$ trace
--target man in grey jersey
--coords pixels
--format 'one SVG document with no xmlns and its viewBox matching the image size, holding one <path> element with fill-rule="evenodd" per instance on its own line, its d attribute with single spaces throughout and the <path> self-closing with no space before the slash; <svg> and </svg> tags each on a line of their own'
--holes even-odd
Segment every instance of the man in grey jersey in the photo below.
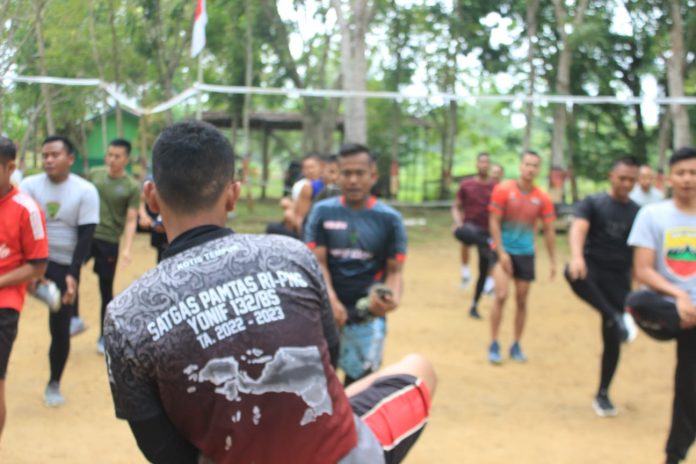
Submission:
<svg viewBox="0 0 696 464">
<path fill-rule="evenodd" d="M 25 178 L 20 185 L 20 189 L 34 198 L 45 211 L 49 244 L 49 262 L 45 277 L 55 282 L 63 295 L 62 305 L 59 311 L 50 313 L 49 320 L 51 343 L 49 352 L 50 370 L 50 378 L 44 394 L 44 401 L 47 406 L 56 407 L 64 404 L 64 398 L 60 390 L 60 381 L 70 352 L 70 324 L 78 291 L 81 267 L 89 252 L 94 231 L 99 221 L 99 199 L 97 191 L 93 184 L 71 173 L 70 169 L 75 159 L 73 145 L 67 137 L 56 135 L 45 138 L 42 146 L 43 173 Z"/>
</svg>

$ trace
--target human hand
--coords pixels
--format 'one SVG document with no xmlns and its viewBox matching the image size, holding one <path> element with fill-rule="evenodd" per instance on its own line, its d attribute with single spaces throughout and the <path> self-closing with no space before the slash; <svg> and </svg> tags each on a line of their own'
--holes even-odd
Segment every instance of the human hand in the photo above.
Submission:
<svg viewBox="0 0 696 464">
<path fill-rule="evenodd" d="M 333 299 L 331 303 L 332 310 L 337 327 L 341 327 L 345 325 L 348 317 L 345 307 L 338 299 Z"/>
<path fill-rule="evenodd" d="M 368 308 L 371 313 L 376 316 L 381 317 L 385 316 L 390 311 L 394 310 L 398 304 L 394 297 L 393 291 L 388 287 L 383 285 L 379 285 L 372 288 L 369 294 L 370 299 Z"/>
<path fill-rule="evenodd" d="M 587 270 L 586 263 L 583 257 L 578 257 L 576 258 L 572 258 L 568 266 L 568 275 L 572 281 L 580 280 L 584 280 L 587 276 Z"/>
<path fill-rule="evenodd" d="M 680 326 L 683 328 L 689 328 L 696 327 L 696 308 L 691 300 L 690 296 L 686 292 L 677 297 L 676 302 L 677 311 L 679 315 L 680 319 Z"/>
<path fill-rule="evenodd" d="M 122 262 L 124 266 L 128 266 L 131 262 L 131 259 L 130 250 L 124 250 L 121 255 L 121 262 Z"/>
<path fill-rule="evenodd" d="M 77 281 L 74 277 L 70 275 L 66 275 L 65 279 L 66 285 L 66 289 L 61 300 L 62 303 L 66 305 L 70 305 L 74 303 L 77 297 L 77 293 L 78 285 Z"/>
<path fill-rule="evenodd" d="M 511 276 L 513 273 L 513 269 L 512 262 L 511 258 L 509 254 L 504 252 L 500 252 L 498 258 L 499 258 L 499 262 L 502 268 L 505 273 Z"/>
<path fill-rule="evenodd" d="M 149 229 L 151 228 L 153 223 L 152 218 L 148 215 L 139 215 L 138 219 L 138 223 L 140 227 L 145 229 Z"/>
</svg>

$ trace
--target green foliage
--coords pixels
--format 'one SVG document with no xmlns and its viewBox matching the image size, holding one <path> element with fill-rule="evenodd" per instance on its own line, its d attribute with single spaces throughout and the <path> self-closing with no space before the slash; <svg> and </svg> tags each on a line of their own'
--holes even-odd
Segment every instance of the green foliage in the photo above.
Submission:
<svg viewBox="0 0 696 464">
<path fill-rule="evenodd" d="M 42 8 L 41 24 L 47 75 L 70 77 L 102 77 L 145 106 L 156 104 L 190 87 L 197 78 L 197 61 L 189 56 L 194 0 L 0 0 L 0 74 L 40 75 L 40 49 L 36 32 L 36 8 Z M 368 42 L 368 89 L 394 91 L 412 88 L 455 93 L 527 93 L 530 65 L 526 60 L 526 1 L 437 0 L 430 2 L 375 0 Z M 510 122 L 523 111 L 522 105 L 459 103 L 454 113 L 446 102 L 415 100 L 368 100 L 369 144 L 377 154 L 381 173 L 389 172 L 393 156 L 400 166 L 401 197 L 415 201 L 438 198 L 448 182 L 439 183 L 451 165 L 452 176 L 472 174 L 476 153 L 487 150 L 514 178 L 524 130 Z M 252 1 L 250 14 L 243 0 L 209 0 L 208 7 L 207 46 L 202 58 L 205 82 L 241 86 L 245 80 L 246 25 L 252 25 L 253 85 L 263 87 L 339 88 L 340 44 L 329 0 Z M 626 0 L 622 2 L 590 0 L 584 23 L 569 36 L 573 55 L 570 88 L 574 95 L 642 95 L 644 78 L 654 75 L 660 94 L 666 94 L 665 58 L 671 47 L 669 32 L 671 21 L 666 0 Z M 659 129 L 634 107 L 614 105 L 576 105 L 567 131 L 573 154 L 572 163 L 583 189 L 603 180 L 613 157 L 631 153 L 643 161 L 655 162 Z M 4 83 L 0 90 L 0 129 L 21 143 L 30 154 L 48 130 L 44 98 L 38 85 Z M 79 142 L 89 128 L 84 121 L 105 110 L 104 94 L 93 88 L 49 86 L 56 129 Z M 560 38 L 553 2 L 546 0 L 539 2 L 535 70 L 537 76 L 536 93 L 554 93 Z M 253 96 L 252 111 L 300 112 L 312 126 L 321 124 L 335 110 L 336 100 L 321 98 L 288 98 L 280 96 Z M 276 132 L 270 141 L 272 181 L 279 184 L 279 173 L 290 158 L 298 158 L 307 146 L 307 134 Z M 696 95 L 696 0 L 683 0 L 682 16 L 685 24 L 686 69 L 685 94 Z M 538 105 L 534 113 L 533 147 L 547 157 L 553 123 L 553 105 Z M 191 116 L 195 108 L 191 102 L 168 113 L 148 118 L 147 144 L 151 144 L 159 130 L 171 121 Z M 243 96 L 210 94 L 205 110 L 224 111 L 241 121 Z M 253 135 L 252 170 L 260 172 L 261 134 Z M 632 29 L 627 32 L 615 28 L 616 9 L 625 8 Z M 499 87 L 496 77 L 500 72 L 512 76 L 511 85 Z M 494 42 L 494 31 L 507 27 L 507 40 Z M 564 1 L 571 22 L 578 1 Z M 689 109 L 692 130 L 696 134 L 696 110 L 692 105 Z M 454 148 L 450 156 L 445 149 L 451 141 Z M 255 192 L 260 182 L 260 173 L 255 175 Z M 338 145 L 339 135 L 328 139 Z M 307 27 L 291 18 L 313 24 Z"/>
</svg>

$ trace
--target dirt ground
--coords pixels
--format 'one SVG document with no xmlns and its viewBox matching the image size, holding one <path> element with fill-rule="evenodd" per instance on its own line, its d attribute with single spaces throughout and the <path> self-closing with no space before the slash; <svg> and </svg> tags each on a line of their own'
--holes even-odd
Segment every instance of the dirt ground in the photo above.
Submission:
<svg viewBox="0 0 696 464">
<path fill-rule="evenodd" d="M 536 268 L 539 279 L 532 289 L 529 321 L 523 344 L 530 361 L 523 366 L 506 360 L 502 366 L 490 366 L 485 359 L 489 333 L 487 317 L 492 301 L 485 296 L 482 304 L 483 322 L 469 319 L 466 312 L 472 291 L 458 288 L 458 251 L 456 243 L 444 233 L 442 239 L 411 247 L 405 273 L 406 291 L 401 308 L 390 317 L 385 360 L 392 361 L 411 351 L 421 351 L 433 360 L 440 378 L 429 425 L 407 460 L 409 464 L 444 463 L 660 463 L 669 423 L 674 362 L 674 344 L 654 342 L 642 334 L 622 351 L 622 360 L 610 394 L 619 408 L 619 416 L 610 420 L 596 417 L 590 406 L 598 379 L 600 349 L 599 317 L 575 298 L 562 278 L 549 283 L 547 261 L 543 251 Z M 59 409 L 47 409 L 41 400 L 48 373 L 48 334 L 46 309 L 29 297 L 23 313 L 7 379 L 8 420 L 0 447 L 0 463 L 131 463 L 144 462 L 125 423 L 115 419 L 103 359 L 96 351 L 99 300 L 96 280 L 91 270 L 85 267 L 81 293 L 81 312 L 90 329 L 73 339 L 72 350 L 62 384 L 67 403 Z M 118 271 L 116 290 L 120 290 L 156 261 L 145 236 L 138 235 L 134 249 L 134 262 Z M 513 307 L 507 306 L 501 340 L 506 352 L 511 340 Z M 688 462 L 696 462 L 694 452 Z"/>
</svg>

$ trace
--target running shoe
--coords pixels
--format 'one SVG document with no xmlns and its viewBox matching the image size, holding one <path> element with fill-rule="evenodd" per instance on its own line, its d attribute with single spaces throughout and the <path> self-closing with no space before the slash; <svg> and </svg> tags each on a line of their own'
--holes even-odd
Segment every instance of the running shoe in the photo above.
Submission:
<svg viewBox="0 0 696 464">
<path fill-rule="evenodd" d="M 593 409 L 599 417 L 613 417 L 617 415 L 617 411 L 613 403 L 609 400 L 608 396 L 602 395 L 597 395 L 594 400 L 592 404 Z"/>
<path fill-rule="evenodd" d="M 105 351 L 103 335 L 98 338 L 97 345 L 97 352 L 102 355 L 104 355 Z"/>
<path fill-rule="evenodd" d="M 78 317 L 73 317 L 71 318 L 70 327 L 70 337 L 75 336 L 85 331 L 87 327 L 86 326 L 82 320 Z"/>
<path fill-rule="evenodd" d="M 470 310 L 469 311 L 469 316 L 473 319 L 480 319 L 482 318 L 479 312 L 478 311 L 476 306 L 471 306 Z"/>
<path fill-rule="evenodd" d="M 469 285 L 471 282 L 471 273 L 468 267 L 462 267 L 461 270 L 461 279 L 460 286 L 462 289 L 466 289 Z"/>
<path fill-rule="evenodd" d="M 44 397 L 44 402 L 46 406 L 51 407 L 58 407 L 64 404 L 65 400 L 60 391 L 59 383 L 55 381 L 51 381 L 47 386 L 45 390 Z"/>
<path fill-rule="evenodd" d="M 493 278 L 489 276 L 487 276 L 485 281 L 483 290 L 484 294 L 490 296 L 494 295 L 495 287 L 495 282 Z"/>
<path fill-rule="evenodd" d="M 500 353 L 500 349 L 499 345 L 497 341 L 493 341 L 490 345 L 488 351 L 488 359 L 491 364 L 498 365 L 502 364 L 502 358 Z"/>
<path fill-rule="evenodd" d="M 627 334 L 625 341 L 629 343 L 633 342 L 636 338 L 638 334 L 637 326 L 631 314 L 624 312 L 622 318 L 623 316 L 623 321 Z"/>
<path fill-rule="evenodd" d="M 624 319 L 623 314 L 615 313 L 612 321 L 611 321 L 606 324 L 615 324 L 618 328 L 621 342 L 625 343 L 629 341 L 629 332 Z"/>
<path fill-rule="evenodd" d="M 53 281 L 48 280 L 38 284 L 32 295 L 41 301 L 48 305 L 49 310 L 54 313 L 58 312 L 61 307 L 61 293 L 57 286 Z"/>
<path fill-rule="evenodd" d="M 527 358 L 522 351 L 521 348 L 520 344 L 518 342 L 514 342 L 512 346 L 510 347 L 509 354 L 511 359 L 518 362 L 526 362 Z"/>
</svg>

